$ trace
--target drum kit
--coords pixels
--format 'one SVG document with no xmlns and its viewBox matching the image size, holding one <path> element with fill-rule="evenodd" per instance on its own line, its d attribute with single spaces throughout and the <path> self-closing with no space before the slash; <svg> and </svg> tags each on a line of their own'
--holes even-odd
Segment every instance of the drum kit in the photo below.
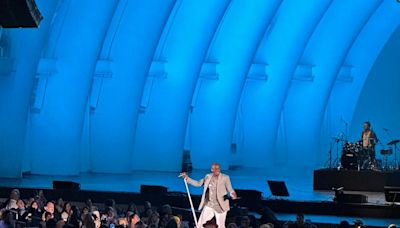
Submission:
<svg viewBox="0 0 400 228">
<path fill-rule="evenodd" d="M 366 170 L 383 171 L 396 170 L 399 168 L 397 160 L 397 146 L 400 142 L 400 140 L 392 140 L 387 143 L 388 149 L 381 149 L 380 153 L 382 156 L 383 160 L 382 164 L 376 159 L 375 154 L 375 150 L 372 148 L 363 148 L 362 141 L 357 141 L 353 143 L 346 140 L 341 137 L 334 137 L 333 139 L 335 140 L 337 151 L 336 161 L 334 162 L 339 171 L 340 169 L 349 170 Z M 394 154 L 394 163 L 389 165 L 388 162 L 388 157 Z M 339 157 L 338 150 L 340 141 L 342 144 L 342 152 L 339 162 Z M 330 150 L 330 161 L 329 163 L 331 169 L 332 167 L 332 161 L 331 163 L 332 154 Z"/>
<path fill-rule="evenodd" d="M 342 168 L 350 170 L 378 170 L 379 168 L 377 162 L 375 158 L 375 153 L 373 149 L 371 148 L 363 148 L 362 143 L 362 141 L 357 141 L 359 142 L 353 143 L 346 142 L 343 147 L 341 159 L 341 164 Z"/>
</svg>

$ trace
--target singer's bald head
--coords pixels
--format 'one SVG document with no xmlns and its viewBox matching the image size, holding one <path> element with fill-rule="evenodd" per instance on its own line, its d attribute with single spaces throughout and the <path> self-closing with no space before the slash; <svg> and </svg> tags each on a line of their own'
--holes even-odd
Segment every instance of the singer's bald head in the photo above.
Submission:
<svg viewBox="0 0 400 228">
<path fill-rule="evenodd" d="M 211 168 L 211 172 L 216 176 L 220 174 L 220 164 L 215 162 L 213 164 L 212 162 Z"/>
</svg>

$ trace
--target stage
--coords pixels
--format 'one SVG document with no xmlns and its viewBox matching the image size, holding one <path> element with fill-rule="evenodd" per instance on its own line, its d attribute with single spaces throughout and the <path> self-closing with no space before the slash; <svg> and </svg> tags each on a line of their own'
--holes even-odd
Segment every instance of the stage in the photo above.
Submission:
<svg viewBox="0 0 400 228">
<path fill-rule="evenodd" d="M 367 226 L 386 226 L 391 223 L 400 223 L 400 207 L 385 201 L 384 192 L 357 192 L 368 196 L 368 204 L 338 204 L 333 201 L 334 191 L 313 190 L 313 175 L 312 171 L 289 176 L 278 173 L 264 173 L 253 170 L 239 170 L 237 171 L 228 171 L 234 188 L 238 190 L 255 190 L 262 193 L 262 205 L 268 206 L 276 213 L 278 218 L 282 220 L 294 219 L 297 212 L 302 212 L 313 221 L 322 223 L 327 222 L 336 223 L 344 219 L 350 222 L 357 218 L 362 218 Z M 144 200 L 140 193 L 140 185 L 156 185 L 168 187 L 168 194 L 160 198 L 152 196 L 150 200 L 154 203 L 174 203 L 181 202 L 181 206 L 187 206 L 186 190 L 182 179 L 178 178 L 178 173 L 162 172 L 147 172 L 143 171 L 130 174 L 105 174 L 83 173 L 78 176 L 49 176 L 25 174 L 23 178 L 14 179 L 0 178 L 1 198 L 7 197 L 9 192 L 10 188 L 24 188 L 26 193 L 35 189 L 46 189 L 46 194 L 51 198 L 62 196 L 68 200 L 84 200 L 89 197 L 93 199 L 97 198 L 99 203 L 108 198 L 115 198 L 118 203 L 128 203 L 132 201 L 140 203 Z M 272 197 L 267 185 L 266 180 L 277 180 L 284 181 L 287 186 L 290 196 L 282 199 Z M 77 192 L 52 190 L 52 184 L 53 180 L 72 181 L 79 183 L 81 190 Z M 203 189 L 190 186 L 190 190 L 196 204 Z M 189 175 L 195 179 L 201 179 L 209 170 L 195 170 Z"/>
<path fill-rule="evenodd" d="M 384 186 L 400 186 L 400 171 L 381 171 L 363 170 L 359 171 L 355 170 L 348 170 L 326 169 L 320 169 L 314 171 L 314 181 L 313 185 L 315 190 L 332 190 L 332 188 L 337 188 L 342 187 L 346 190 L 353 191 L 384 192 Z"/>
</svg>

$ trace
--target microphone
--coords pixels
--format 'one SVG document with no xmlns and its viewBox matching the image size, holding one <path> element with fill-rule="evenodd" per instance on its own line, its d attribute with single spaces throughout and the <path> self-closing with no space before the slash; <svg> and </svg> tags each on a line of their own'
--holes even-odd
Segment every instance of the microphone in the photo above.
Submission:
<svg viewBox="0 0 400 228">
<path fill-rule="evenodd" d="M 344 189 L 344 187 L 337 187 L 339 188 L 332 187 L 332 190 L 335 191 L 343 191 Z"/>
</svg>

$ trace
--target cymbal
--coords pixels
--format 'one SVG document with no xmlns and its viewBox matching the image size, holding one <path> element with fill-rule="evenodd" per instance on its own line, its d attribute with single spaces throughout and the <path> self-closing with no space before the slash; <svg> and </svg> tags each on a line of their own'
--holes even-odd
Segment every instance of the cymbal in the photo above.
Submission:
<svg viewBox="0 0 400 228">
<path fill-rule="evenodd" d="M 400 142 L 400 140 L 396 140 L 398 139 L 394 140 L 393 140 L 386 144 L 389 145 L 394 145 Z"/>
</svg>

